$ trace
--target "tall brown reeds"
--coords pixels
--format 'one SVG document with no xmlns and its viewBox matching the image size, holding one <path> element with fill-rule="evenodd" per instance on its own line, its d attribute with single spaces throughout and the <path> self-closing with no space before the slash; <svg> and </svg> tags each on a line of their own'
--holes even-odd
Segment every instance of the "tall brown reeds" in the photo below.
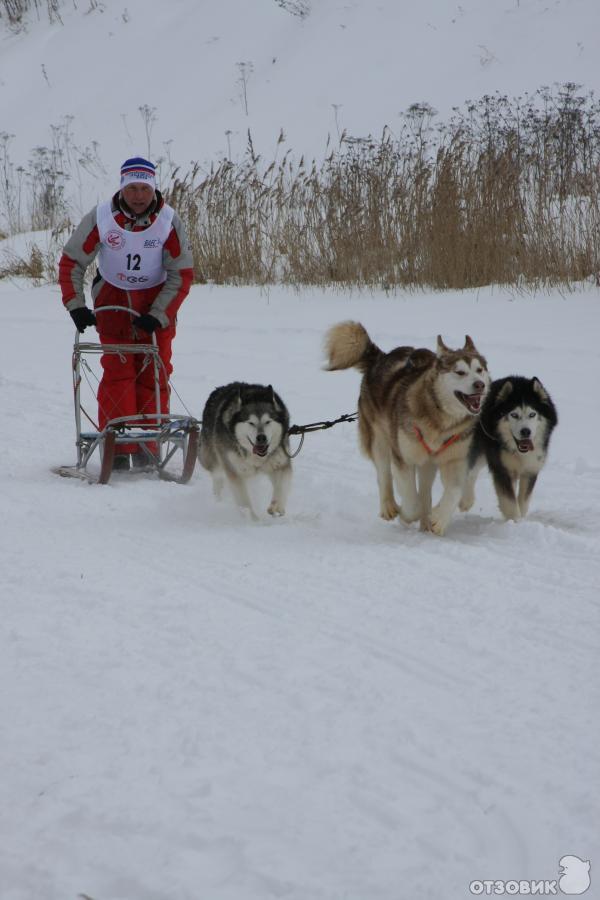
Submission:
<svg viewBox="0 0 600 900">
<path fill-rule="evenodd" d="M 546 285 L 575 282 L 600 272 L 599 227 L 600 106 L 592 95 L 581 96 L 573 83 L 515 99 L 494 94 L 455 112 L 449 122 L 434 126 L 434 112 L 425 105 L 416 105 L 407 112 L 397 135 L 386 128 L 379 139 L 342 137 L 338 146 L 318 164 L 294 161 L 289 153 L 266 165 L 255 153 L 250 137 L 246 154 L 238 163 L 225 158 L 202 176 L 198 167 L 183 176 L 176 172 L 167 196 L 184 217 L 191 236 L 196 268 L 201 280 L 222 283 L 403 287 L 468 288 L 492 283 Z"/>
</svg>

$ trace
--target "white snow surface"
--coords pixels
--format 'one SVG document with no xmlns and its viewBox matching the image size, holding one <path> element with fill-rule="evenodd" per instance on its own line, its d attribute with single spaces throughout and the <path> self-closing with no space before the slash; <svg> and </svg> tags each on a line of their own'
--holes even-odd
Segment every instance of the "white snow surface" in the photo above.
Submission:
<svg viewBox="0 0 600 900">
<path fill-rule="evenodd" d="M 516 373 L 541 377 L 558 407 L 559 422 L 525 522 L 503 522 L 488 475 L 481 475 L 474 510 L 456 516 L 443 539 L 379 519 L 374 468 L 359 454 L 355 423 L 310 435 L 294 464 L 294 484 L 285 518 L 267 517 L 267 483 L 256 488 L 261 520 L 248 521 L 228 498 L 217 504 L 206 472 L 197 470 L 188 486 L 159 482 L 149 475 L 115 475 L 106 487 L 58 478 L 49 467 L 75 461 L 70 361 L 73 333 L 55 288 L 0 281 L 0 394 L 3 414 L 0 567 L 2 606 L 0 788 L 0 895 L 3 900 L 74 900 L 80 893 L 97 900 L 433 900 L 467 898 L 473 879 L 558 879 L 558 859 L 568 853 L 592 862 L 590 898 L 597 897 L 598 835 L 598 589 L 600 585 L 599 294 L 591 285 L 570 294 L 519 295 L 500 289 L 459 293 L 396 295 L 195 287 L 181 310 L 173 383 L 189 410 L 199 417 L 211 388 L 238 379 L 274 384 L 299 425 L 354 411 L 360 378 L 357 372 L 328 373 L 321 369 L 323 332 L 338 320 L 357 318 L 384 350 L 400 344 L 433 345 L 438 332 L 453 346 L 471 334 L 496 377 Z"/>
</svg>

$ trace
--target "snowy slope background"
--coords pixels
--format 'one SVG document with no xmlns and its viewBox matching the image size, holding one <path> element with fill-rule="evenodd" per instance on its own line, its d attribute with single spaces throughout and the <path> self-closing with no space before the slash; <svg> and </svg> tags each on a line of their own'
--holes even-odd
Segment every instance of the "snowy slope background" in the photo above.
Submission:
<svg viewBox="0 0 600 900">
<path fill-rule="evenodd" d="M 96 0 L 60 6 L 62 21 L 49 25 L 45 12 L 29 20 L 26 30 L 11 34 L 0 23 L 0 131 L 13 136 L 8 148 L 13 164 L 27 166 L 33 147 L 67 146 L 73 170 L 72 203 L 80 215 L 115 186 L 115 174 L 124 158 L 138 152 L 164 160 L 163 172 L 174 162 L 185 172 L 194 160 L 206 168 L 222 155 L 238 159 L 245 149 L 249 129 L 256 149 L 266 160 L 274 157 L 280 129 L 286 134 L 282 149 L 310 157 L 324 155 L 328 134 L 335 145 L 342 131 L 355 136 L 380 135 L 386 124 L 393 132 L 410 104 L 428 102 L 444 121 L 455 107 L 497 91 L 512 97 L 572 81 L 587 91 L 598 89 L 598 56 L 600 49 L 600 5 L 593 0 L 474 0 L 468 3 L 429 0 L 413 3 L 390 0 L 229 0 L 225 3 L 183 0 L 149 4 L 144 0 Z M 292 14 L 293 9 L 308 11 L 304 17 Z M 76 159 L 89 160 L 79 168 Z"/>
<path fill-rule="evenodd" d="M 295 292 L 196 286 L 182 308 L 175 350 L 175 388 L 198 417 L 212 387 L 236 379 L 274 383 L 299 424 L 354 411 L 360 376 L 322 371 L 321 343 L 326 327 L 344 318 L 359 319 L 383 348 L 410 343 L 433 346 L 437 332 L 455 346 L 471 333 L 496 377 L 515 372 L 541 377 L 558 406 L 560 422 L 526 522 L 502 522 L 488 477 L 481 476 L 474 510 L 457 515 L 443 540 L 378 518 L 374 470 L 358 453 L 355 424 L 309 436 L 297 460 L 287 517 L 250 523 L 229 502 L 215 503 L 207 476 L 199 469 L 188 487 L 156 482 L 149 476 L 117 476 L 105 488 L 57 479 L 49 467 L 75 459 L 70 360 L 73 332 L 55 287 L 0 280 L 0 395 L 4 421 L 0 577 L 3 616 L 0 769 L 0 897 L 4 900 L 74 900 L 80 893 L 97 900 L 383 900 L 467 898 L 474 879 L 553 880 L 565 853 L 591 861 L 592 886 L 585 897 L 598 897 L 598 586 L 600 582 L 600 430 L 596 389 L 600 374 L 598 289 L 590 283 L 569 294 L 517 294 L 501 289 L 430 295 Z M 516 93 L 568 79 L 595 88 L 599 12 L 594 2 L 467 4 L 316 4 L 303 20 L 271 3 L 126 5 L 63 9 L 63 26 L 32 22 L 25 33 L 1 35 L 2 124 L 25 155 L 59 116 L 72 115 L 76 143 L 99 143 L 107 174 L 82 190 L 82 210 L 116 185 L 113 176 L 124 156 L 147 150 L 138 105 L 156 106 L 155 148 L 171 140 L 180 162 L 227 153 L 226 129 L 242 151 L 247 126 L 266 147 L 283 126 L 293 149 L 318 152 L 335 123 L 333 103 L 349 131 L 374 134 L 414 100 L 427 100 L 442 111 L 494 89 Z M 236 93 L 236 63 L 254 61 L 247 118 Z M 158 63 L 152 80 L 137 62 L 145 50 Z M 255 498 L 266 508 L 267 487 L 258 484 Z M 171 70 L 164 43 L 181 68 Z M 494 56 L 484 65 L 481 46 Z"/>
</svg>

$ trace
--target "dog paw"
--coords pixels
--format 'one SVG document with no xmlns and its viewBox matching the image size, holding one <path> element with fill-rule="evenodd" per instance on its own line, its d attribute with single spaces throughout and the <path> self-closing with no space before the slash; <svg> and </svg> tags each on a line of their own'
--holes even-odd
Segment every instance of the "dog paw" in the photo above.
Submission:
<svg viewBox="0 0 600 900">
<path fill-rule="evenodd" d="M 521 518 L 521 512 L 517 503 L 508 501 L 504 501 L 499 503 L 502 514 L 506 520 L 519 521 Z"/>
<path fill-rule="evenodd" d="M 400 513 L 400 510 L 395 501 L 391 500 L 384 503 L 386 504 L 381 503 L 380 513 L 380 517 L 387 521 L 391 521 L 397 517 Z"/>
<path fill-rule="evenodd" d="M 416 521 L 421 519 L 421 512 L 418 510 L 408 508 L 407 510 L 403 505 L 399 512 L 400 517 L 405 524 L 410 524 Z"/>
<path fill-rule="evenodd" d="M 460 511 L 465 512 L 469 511 L 473 506 L 475 499 L 474 495 L 465 496 L 460 499 L 459 506 Z"/>
<path fill-rule="evenodd" d="M 449 522 L 446 516 L 442 515 L 439 508 L 433 508 L 430 521 L 430 531 L 441 537 L 444 534 Z"/>
<path fill-rule="evenodd" d="M 276 517 L 282 517 L 285 513 L 285 509 L 279 505 L 279 503 L 275 501 L 272 501 L 269 506 L 267 511 L 269 515 Z"/>
</svg>

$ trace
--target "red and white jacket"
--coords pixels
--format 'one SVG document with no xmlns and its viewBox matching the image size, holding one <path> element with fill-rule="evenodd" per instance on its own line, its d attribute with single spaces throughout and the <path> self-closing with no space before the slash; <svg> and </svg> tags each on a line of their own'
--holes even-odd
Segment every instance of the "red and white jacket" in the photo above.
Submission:
<svg viewBox="0 0 600 900">
<path fill-rule="evenodd" d="M 127 306 L 141 313 L 149 313 L 159 320 L 163 327 L 175 326 L 177 311 L 189 292 L 194 276 L 192 257 L 188 239 L 180 216 L 175 211 L 169 234 L 163 246 L 163 266 L 166 272 L 166 281 L 152 288 L 134 290 L 116 287 L 105 281 L 98 271 L 94 279 L 91 292 L 95 309 L 108 305 Z M 82 220 L 66 244 L 58 268 L 63 303 L 68 311 L 85 306 L 84 281 L 86 271 L 96 258 L 101 246 L 97 220 L 97 207 L 93 208 Z M 111 208 L 115 221 L 123 230 L 144 231 L 155 221 L 165 202 L 158 190 L 155 199 L 151 207 L 140 217 L 136 217 L 122 202 L 118 191 L 111 200 Z M 124 315 L 107 312 L 98 318 L 98 324 L 104 331 L 121 332 L 124 328 L 118 319 Z"/>
</svg>

